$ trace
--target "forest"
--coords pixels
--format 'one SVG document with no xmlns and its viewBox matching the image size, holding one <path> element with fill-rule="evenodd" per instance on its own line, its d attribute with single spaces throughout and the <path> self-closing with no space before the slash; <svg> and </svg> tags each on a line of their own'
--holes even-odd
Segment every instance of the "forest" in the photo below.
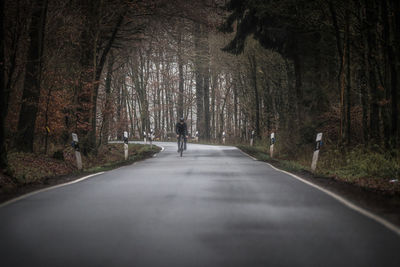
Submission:
<svg viewBox="0 0 400 267">
<path fill-rule="evenodd" d="M 395 178 L 400 176 L 399 156 L 400 140 L 400 2 L 396 0 L 200 0 L 0 0 L 0 88 L 1 98 L 0 111 L 1 169 L 7 170 L 7 155 L 13 151 L 51 155 L 70 146 L 72 133 L 78 133 L 83 154 L 96 154 L 109 140 L 122 140 L 124 131 L 128 131 L 130 140 L 143 139 L 144 135 L 154 129 L 155 140 L 175 141 L 175 124 L 179 117 L 185 117 L 191 138 L 198 132 L 201 143 L 221 143 L 224 132 L 229 145 L 248 144 L 253 130 L 256 146 L 267 146 L 272 131 L 277 135 L 278 156 L 294 159 L 312 156 L 303 151 L 312 150 L 317 132 L 323 133 L 324 151 L 336 151 L 330 156 L 337 158 L 355 151 L 360 154 L 379 153 L 393 170 L 387 177 Z"/>
</svg>

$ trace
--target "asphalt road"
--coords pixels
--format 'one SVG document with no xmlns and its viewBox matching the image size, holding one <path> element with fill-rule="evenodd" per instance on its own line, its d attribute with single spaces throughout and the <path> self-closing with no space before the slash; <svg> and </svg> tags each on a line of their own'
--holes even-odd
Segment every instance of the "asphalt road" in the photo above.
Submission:
<svg viewBox="0 0 400 267">
<path fill-rule="evenodd" d="M 182 159 L 177 155 L 175 143 L 160 143 L 166 148 L 157 157 L 96 176 L 80 182 L 33 195 L 0 208 L 0 266 L 135 266 L 169 266 L 174 267 L 211 266 L 400 266 L 400 237 L 382 225 L 347 207 L 328 195 L 288 175 L 275 170 L 266 164 L 251 159 L 232 147 L 196 145 L 190 144 Z"/>
</svg>

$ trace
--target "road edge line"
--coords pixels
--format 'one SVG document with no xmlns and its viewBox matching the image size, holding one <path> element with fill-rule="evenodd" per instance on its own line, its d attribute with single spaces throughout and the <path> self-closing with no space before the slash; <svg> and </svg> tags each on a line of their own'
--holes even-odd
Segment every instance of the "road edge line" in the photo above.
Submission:
<svg viewBox="0 0 400 267">
<path fill-rule="evenodd" d="M 241 153 L 249 157 L 255 161 L 260 161 L 258 159 L 250 155 L 238 148 L 237 149 L 241 152 L 243 152 Z"/>
<path fill-rule="evenodd" d="M 327 194 L 349 208 L 356 211 L 369 218 L 372 219 L 377 222 L 396 233 L 396 234 L 400 236 L 400 228 L 383 218 L 363 208 L 358 206 L 350 201 L 331 191 L 321 187 L 298 176 L 289 172 L 276 168 L 276 167 L 269 163 L 265 162 L 267 164 L 271 167 L 276 170 L 284 173 L 294 178 Z"/>
<path fill-rule="evenodd" d="M 95 176 L 102 174 L 106 172 L 100 172 L 92 174 L 91 174 L 75 180 L 65 183 L 49 187 L 37 190 L 20 196 L 9 200 L 5 202 L 0 204 L 0 208 L 2 208 L 13 203 L 31 196 L 47 191 L 55 189 L 61 187 L 77 183 L 85 180 Z"/>
<path fill-rule="evenodd" d="M 302 182 L 323 192 L 336 200 L 341 203 L 345 206 L 352 210 L 356 211 L 361 214 L 371 219 L 392 231 L 400 237 L 400 228 L 396 226 L 396 225 L 377 215 L 361 207 L 360 207 L 346 199 L 335 193 L 329 190 L 319 186 L 300 177 L 294 174 L 280 169 L 267 162 L 260 161 L 268 165 L 272 168 L 277 171 L 282 172 Z M 248 156 L 255 161 L 259 161 L 259 160 L 253 157 L 239 149 L 242 153 Z"/>
<path fill-rule="evenodd" d="M 88 175 L 78 179 L 65 183 L 59 184 L 54 186 L 48 187 L 34 191 L 22 195 L 15 198 L 13 198 L 0 204 L 0 208 L 2 208 L 8 205 L 18 201 L 37 194 L 43 192 L 58 188 L 80 182 L 92 177 L 103 174 L 106 172 L 102 171 L 104 172 L 100 172 Z M 159 146 L 161 147 L 161 151 L 153 156 L 154 157 L 164 150 L 165 149 L 163 146 Z M 118 169 L 127 166 L 122 166 L 118 168 L 115 169 Z M 134 166 L 137 162 L 137 161 L 133 163 Z"/>
</svg>

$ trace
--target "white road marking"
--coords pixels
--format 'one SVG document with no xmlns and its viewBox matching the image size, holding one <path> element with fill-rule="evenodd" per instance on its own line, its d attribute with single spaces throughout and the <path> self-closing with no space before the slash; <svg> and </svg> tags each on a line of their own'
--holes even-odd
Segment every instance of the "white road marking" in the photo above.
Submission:
<svg viewBox="0 0 400 267">
<path fill-rule="evenodd" d="M 325 193 L 338 201 L 349 208 L 358 212 L 369 218 L 374 220 L 395 233 L 400 236 L 400 228 L 386 220 L 360 207 L 338 195 L 330 191 L 310 182 L 303 179 L 298 176 L 286 171 L 279 169 L 275 167 L 269 163 L 263 162 L 268 165 L 275 170 L 286 174 L 300 181 L 321 191 Z M 43 192 L 80 182 L 92 177 L 103 174 L 105 172 L 100 172 L 98 173 L 92 174 L 73 181 L 58 185 L 46 188 L 29 193 L 10 200 L 0 204 L 0 208 L 8 205 L 20 200 L 37 194 Z M 258 160 L 244 152 L 240 149 L 237 149 L 245 155 L 258 162 Z M 164 151 L 164 147 L 160 146 L 162 147 L 162 151 Z M 137 163 L 135 161 L 134 165 Z"/>
<path fill-rule="evenodd" d="M 248 154 L 240 149 L 238 150 L 243 153 L 245 155 L 249 157 L 255 161 L 257 161 L 259 160 L 254 157 Z"/>
<path fill-rule="evenodd" d="M 30 196 L 36 195 L 36 194 L 50 190 L 80 182 L 97 175 L 103 174 L 105 172 L 98 172 L 100 173 L 91 174 L 73 181 L 57 185 L 45 188 L 35 191 L 25 194 L 15 198 L 9 200 L 5 202 L 0 204 L 0 208 L 1 208 L 8 205 L 20 200 L 21 200 Z M 159 146 L 161 147 L 161 152 L 164 151 L 165 148 L 163 146 Z M 134 162 L 133 165 L 136 165 L 137 163 L 138 162 Z M 154 157 L 157 156 L 158 153 L 154 155 Z M 119 168 L 126 167 L 127 166 L 123 166 Z"/>
<path fill-rule="evenodd" d="M 88 175 L 86 176 L 73 181 L 57 185 L 49 187 L 35 191 L 28 193 L 18 197 L 12 199 L 0 204 L 0 208 L 4 207 L 15 202 L 26 198 L 37 194 L 43 192 L 47 191 L 61 187 L 77 183 L 85 180 L 92 177 L 103 174 L 105 172 L 99 172 L 94 174 Z"/>
<path fill-rule="evenodd" d="M 332 192 L 302 178 L 296 175 L 286 171 L 280 169 L 275 167 L 271 164 L 266 162 L 260 161 L 268 165 L 272 168 L 277 171 L 282 172 L 300 181 L 321 191 L 325 193 L 338 201 L 349 208 L 360 213 L 365 216 L 369 218 L 374 220 L 395 233 L 400 236 L 400 228 L 392 223 L 365 209 L 360 207 L 355 204 L 336 194 Z M 257 159 L 251 156 L 239 149 L 239 151 L 253 159 L 253 160 L 258 161 Z"/>
</svg>

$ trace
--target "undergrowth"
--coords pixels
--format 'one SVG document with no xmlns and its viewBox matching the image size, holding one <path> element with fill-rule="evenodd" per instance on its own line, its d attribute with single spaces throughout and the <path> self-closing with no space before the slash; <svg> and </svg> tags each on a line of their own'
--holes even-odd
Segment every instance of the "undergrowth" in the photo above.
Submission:
<svg viewBox="0 0 400 267">
<path fill-rule="evenodd" d="M 41 182 L 47 178 L 72 174 L 79 173 L 76 167 L 74 150 L 70 147 L 66 147 L 61 154 L 63 159 L 59 159 L 60 155 L 56 159 L 47 155 L 30 153 L 12 152 L 8 153 L 8 167 L 7 174 L 13 181 L 16 186 Z M 150 145 L 129 144 L 129 156 L 127 161 L 124 160 L 123 144 L 109 144 L 109 145 L 101 147 L 96 155 L 92 155 L 84 156 L 82 153 L 83 173 L 109 170 L 122 165 L 130 164 L 136 161 L 143 159 L 152 155 L 160 150 L 156 145 L 151 150 Z"/>
<path fill-rule="evenodd" d="M 332 150 L 321 153 L 321 159 L 318 163 L 318 172 L 330 175 L 335 175 L 349 181 L 361 178 L 369 178 L 391 180 L 400 179 L 400 159 L 393 156 L 362 148 L 355 148 L 347 152 L 342 152 L 338 150 Z"/>
<path fill-rule="evenodd" d="M 369 149 L 362 147 L 356 147 L 346 151 L 331 147 L 323 147 L 320 151 L 319 158 L 315 175 L 334 178 L 334 179 L 354 184 L 361 186 L 386 191 L 393 191 L 400 192 L 400 157 L 392 155 L 399 155 L 398 151 L 385 152 Z M 290 154 L 279 153 L 279 147 L 275 147 L 274 157 L 272 160 L 269 155 L 269 145 L 260 145 L 251 147 L 247 145 L 239 145 L 238 148 L 260 160 L 278 164 L 281 169 L 294 172 L 311 171 L 311 163 L 313 152 L 312 148 L 302 148 Z"/>
</svg>

